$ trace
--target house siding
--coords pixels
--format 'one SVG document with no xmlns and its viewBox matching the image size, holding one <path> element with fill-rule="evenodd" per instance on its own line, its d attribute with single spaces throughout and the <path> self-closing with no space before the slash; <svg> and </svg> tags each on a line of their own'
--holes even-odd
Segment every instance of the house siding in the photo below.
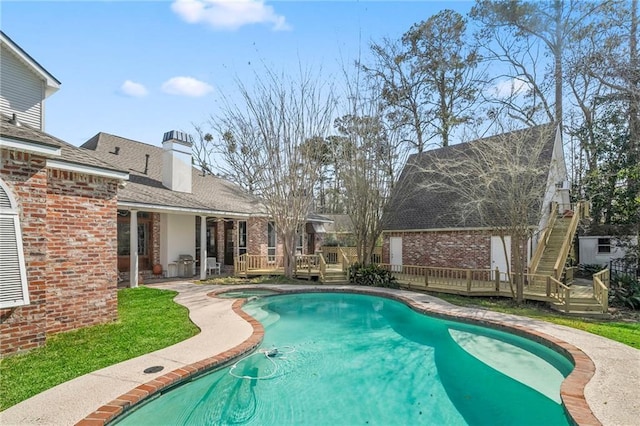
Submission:
<svg viewBox="0 0 640 426">
<path fill-rule="evenodd" d="M 46 162 L 44 158 L 20 152 L 3 149 L 1 153 L 0 176 L 12 192 L 17 202 L 20 215 L 20 224 L 22 229 L 23 245 L 30 301 L 29 305 L 0 310 L 0 356 L 6 355 L 35 348 L 43 345 L 46 339 L 47 291 L 47 240 L 44 232 L 47 216 L 47 181 Z"/>
<path fill-rule="evenodd" d="M 43 130 L 44 126 L 43 117 L 43 102 L 45 95 L 45 83 L 36 74 L 31 71 L 4 45 L 2 45 L 0 67 L 0 111 L 10 117 L 15 112 L 19 121 L 32 127 Z"/>
<path fill-rule="evenodd" d="M 57 170 L 49 170 L 47 190 L 47 237 L 48 241 L 47 332 L 54 333 L 106 322 L 114 321 L 117 317 L 117 180 Z"/>
<path fill-rule="evenodd" d="M 491 249 L 491 231 L 480 231 L 462 230 L 460 231 L 420 232 L 388 232 L 384 234 L 383 245 L 383 263 L 390 263 L 389 242 L 390 237 L 402 237 L 402 261 L 403 265 L 458 268 L 489 269 L 491 265 L 490 253 Z"/>
<path fill-rule="evenodd" d="M 116 223 L 117 201 L 117 181 L 64 171 L 46 169 L 46 158 L 31 154 L 3 149 L 1 155 L 0 176 L 13 193 L 19 208 L 30 301 L 30 305 L 0 310 L 0 357 L 45 345 L 47 335 L 59 332 L 112 321 L 117 318 L 117 232 Z"/>
</svg>

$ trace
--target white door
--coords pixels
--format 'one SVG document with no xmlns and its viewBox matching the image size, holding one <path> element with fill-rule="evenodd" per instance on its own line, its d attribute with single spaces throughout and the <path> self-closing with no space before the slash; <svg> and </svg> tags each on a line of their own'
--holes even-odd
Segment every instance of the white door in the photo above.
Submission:
<svg viewBox="0 0 640 426">
<path fill-rule="evenodd" d="M 501 273 L 499 278 L 502 280 L 506 280 L 507 278 L 505 274 L 508 269 L 508 257 L 505 256 L 505 248 L 500 237 L 498 236 L 491 236 L 491 262 L 492 278 L 495 279 L 495 269 L 498 268 Z M 510 236 L 504 236 L 507 256 L 511 253 L 511 241 Z"/>
<path fill-rule="evenodd" d="M 390 237 L 390 258 L 391 270 L 394 272 L 402 272 L 402 266 L 403 262 L 402 257 L 402 237 Z"/>
</svg>

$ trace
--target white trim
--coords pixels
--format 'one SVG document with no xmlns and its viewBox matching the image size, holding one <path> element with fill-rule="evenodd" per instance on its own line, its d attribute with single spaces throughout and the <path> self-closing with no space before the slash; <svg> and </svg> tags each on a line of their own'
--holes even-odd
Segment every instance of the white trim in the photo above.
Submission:
<svg viewBox="0 0 640 426">
<path fill-rule="evenodd" d="M 19 286 L 20 285 L 22 293 L 22 298 L 4 302 L 0 302 L 0 309 L 9 308 L 27 305 L 31 304 L 30 303 L 26 270 L 26 265 L 24 255 L 24 251 L 21 232 L 20 219 L 17 207 L 17 203 L 12 193 L 4 183 L 2 179 L 0 179 L 0 188 L 7 194 L 10 205 L 10 209 L 3 209 L 0 213 L 3 217 L 7 217 L 12 218 L 13 222 L 14 235 L 16 240 L 16 248 L 18 259 L 18 264 L 20 280 Z M 9 282 L 9 284 L 13 286 L 18 283 L 13 283 Z"/>
<path fill-rule="evenodd" d="M 45 93 L 47 97 L 56 92 L 60 87 L 61 83 L 50 73 L 28 54 L 16 43 L 3 33 L 0 31 L 0 40 L 7 45 L 14 55 L 16 56 L 24 63 L 45 82 L 46 88 Z"/>
<path fill-rule="evenodd" d="M 106 169 L 94 166 L 83 165 L 74 163 L 70 163 L 62 160 L 54 159 L 47 159 L 47 167 L 74 172 L 122 180 L 129 180 L 129 173 Z"/>
<path fill-rule="evenodd" d="M 16 150 L 38 154 L 45 156 L 61 156 L 61 148 L 55 146 L 42 143 L 24 141 L 18 139 L 8 138 L 5 136 L 0 136 L 0 148 Z"/>
<path fill-rule="evenodd" d="M 423 229 L 418 229 L 396 230 L 383 230 L 381 234 L 400 233 L 416 233 L 455 232 L 481 231 L 496 231 L 502 229 L 501 227 L 479 227 L 475 228 L 445 228 Z M 529 229 L 534 230 L 539 229 L 533 225 L 529 225 Z"/>
<path fill-rule="evenodd" d="M 118 208 L 122 210 L 128 210 L 135 209 L 158 213 L 190 213 L 196 215 L 200 215 L 204 214 L 208 216 L 222 216 L 234 219 L 238 218 L 243 219 L 254 217 L 267 216 L 262 214 L 244 213 L 212 210 L 191 208 L 168 206 L 155 205 L 122 201 L 118 201 Z"/>
</svg>

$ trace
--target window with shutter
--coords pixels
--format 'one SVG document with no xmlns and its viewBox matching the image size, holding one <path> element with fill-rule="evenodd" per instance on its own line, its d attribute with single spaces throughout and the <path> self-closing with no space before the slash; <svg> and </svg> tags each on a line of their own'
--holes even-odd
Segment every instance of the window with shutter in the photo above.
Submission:
<svg viewBox="0 0 640 426">
<path fill-rule="evenodd" d="M 8 188 L 0 178 L 0 308 L 7 308 L 25 305 L 29 305 L 29 299 L 23 250 L 19 215 L 16 202 L 12 198 Z"/>
</svg>

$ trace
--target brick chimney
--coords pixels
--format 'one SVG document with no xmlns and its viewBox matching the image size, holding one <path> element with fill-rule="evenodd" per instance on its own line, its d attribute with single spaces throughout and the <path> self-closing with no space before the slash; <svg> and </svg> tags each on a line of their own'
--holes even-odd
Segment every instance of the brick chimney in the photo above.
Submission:
<svg viewBox="0 0 640 426">
<path fill-rule="evenodd" d="M 162 182 L 165 187 L 174 191 L 192 193 L 192 139 L 190 135 L 186 133 L 174 130 L 165 133 L 163 139 L 163 159 Z"/>
</svg>

